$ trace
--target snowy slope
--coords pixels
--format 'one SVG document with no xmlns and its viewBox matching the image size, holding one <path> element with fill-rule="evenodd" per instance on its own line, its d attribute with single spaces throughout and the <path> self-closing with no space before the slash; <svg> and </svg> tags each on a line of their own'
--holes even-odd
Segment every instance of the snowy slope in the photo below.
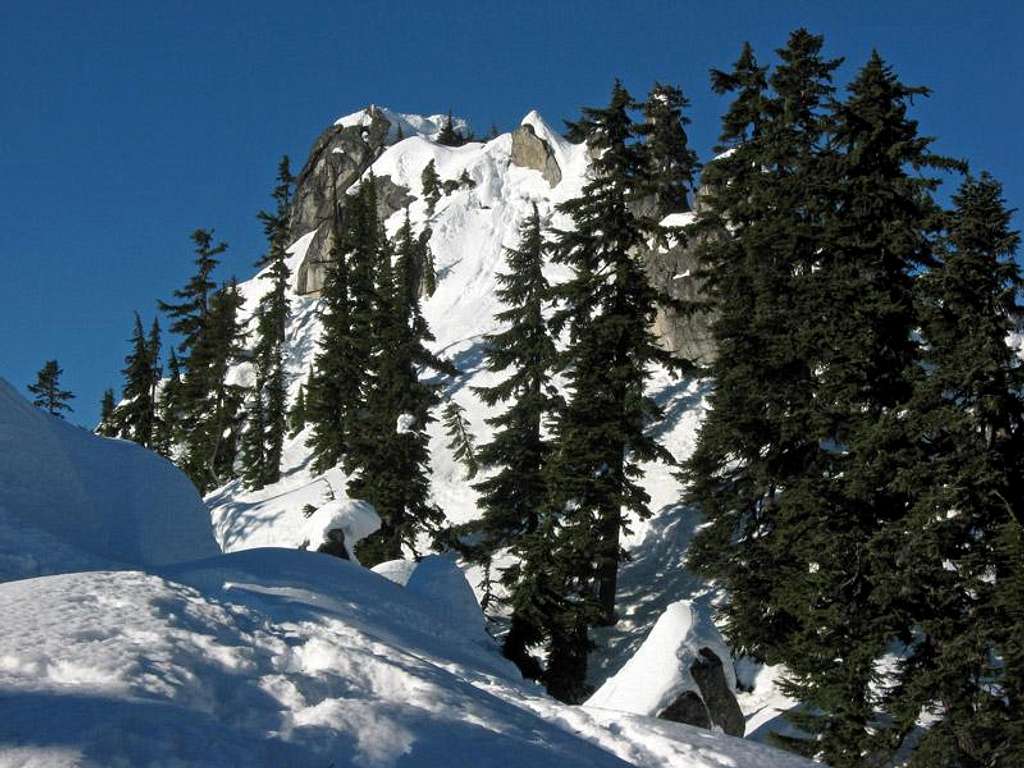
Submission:
<svg viewBox="0 0 1024 768">
<path fill-rule="evenodd" d="M 451 149 L 431 141 L 430 119 L 403 117 L 405 139 L 387 148 L 372 166 L 373 173 L 409 189 L 416 199 L 409 208 L 413 224 L 419 232 L 428 219 L 419 176 L 432 159 L 442 179 L 457 179 L 465 170 L 477 186 L 442 197 L 430 222 L 438 282 L 437 292 L 423 303 L 423 311 L 437 340 L 433 348 L 450 358 L 464 374 L 446 387 L 445 395 L 460 402 L 479 444 L 490 438 L 485 419 L 495 414 L 472 393 L 472 387 L 495 384 L 495 377 L 483 369 L 483 335 L 499 329 L 492 318 L 501 307 L 496 295 L 496 274 L 505 269 L 502 247 L 517 245 L 518 227 L 534 205 L 553 227 L 567 228 L 572 222 L 554 212 L 555 205 L 579 194 L 586 180 L 588 161 L 585 147 L 566 142 L 534 111 L 522 120 L 550 146 L 562 172 L 562 181 L 552 188 L 538 171 L 511 165 L 512 134 Z M 624 542 L 633 559 L 622 567 L 618 605 L 621 620 L 615 627 L 594 632 L 598 645 L 591 659 L 590 672 L 595 688 L 620 669 L 638 649 L 670 603 L 691 599 L 707 609 L 715 595 L 684 568 L 685 551 L 699 519 L 679 504 L 680 487 L 671 467 L 652 463 L 642 484 L 651 496 L 652 519 L 635 522 Z M 320 477 L 310 472 L 304 434 L 286 443 L 282 481 L 256 492 L 248 492 L 236 481 L 207 496 L 218 541 L 227 552 L 260 546 L 315 547 L 329 524 L 328 516 L 318 510 L 308 521 L 301 512 L 305 505 L 319 506 L 344 495 L 346 476 L 337 468 Z M 657 438 L 679 461 L 687 457 L 693 447 L 709 389 L 705 382 L 675 379 L 663 371 L 655 371 L 648 391 L 665 410 L 666 420 L 658 427 Z M 478 517 L 477 497 L 451 453 L 440 422 L 431 426 L 431 488 L 434 499 L 451 521 L 458 523 Z M 321 328 L 316 315 L 316 299 L 294 295 L 287 356 L 291 398 L 310 369 Z M 747 723 L 749 733 L 791 704 L 773 694 L 762 675 L 759 695 L 740 694 L 740 704 L 755 719 Z M 241 285 L 250 313 L 270 281 L 255 279 Z M 309 232 L 293 244 L 290 264 L 294 275 L 315 233 Z M 566 279 L 568 272 L 554 264 L 546 270 L 552 283 Z M 398 228 L 405 214 L 396 212 L 386 224 L 390 234 Z M 358 124 L 366 119 L 365 111 L 340 119 L 344 124 Z M 239 382 L 249 382 L 250 372 L 242 365 L 233 374 Z M 476 587 L 482 575 L 472 570 L 466 575 Z M 677 215 L 669 224 L 682 223 Z"/>
<path fill-rule="evenodd" d="M 696 729 L 638 717 L 560 705 L 523 682 L 492 645 L 460 627 L 435 602 L 350 563 L 314 553 L 267 549 L 227 555 L 154 573 L 100 571 L 0 583 L 0 614 L 9 620 L 0 635 L 0 766 L 98 768 L 102 766 L 321 766 L 375 768 L 410 766 L 654 767 L 717 768 L 744 766 L 795 768 L 811 764 L 762 746 Z"/>
<path fill-rule="evenodd" d="M 144 567 L 209 556 L 219 551 L 211 532 L 209 515 L 191 482 L 171 463 L 129 441 L 101 438 L 33 407 L 5 381 L 0 378 L 0 581 L 98 567 Z"/>
</svg>

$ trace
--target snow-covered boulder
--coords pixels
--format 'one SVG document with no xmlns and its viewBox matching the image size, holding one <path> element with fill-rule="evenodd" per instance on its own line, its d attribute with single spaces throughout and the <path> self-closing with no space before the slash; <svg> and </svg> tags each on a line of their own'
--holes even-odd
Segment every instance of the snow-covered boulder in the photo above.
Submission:
<svg viewBox="0 0 1024 768">
<path fill-rule="evenodd" d="M 742 736 L 744 732 L 744 718 L 735 698 L 736 680 L 729 650 L 705 609 L 685 599 L 669 605 L 639 649 L 620 670 L 600 687 L 586 703 L 591 706 L 656 717 L 721 730 L 731 735 Z"/>
<path fill-rule="evenodd" d="M 33 407 L 9 384 L 0 378 L 0 581 L 98 567 L 149 567 L 219 554 L 211 529 L 209 514 L 190 480 L 169 461 L 129 441 L 102 438 Z"/>
</svg>

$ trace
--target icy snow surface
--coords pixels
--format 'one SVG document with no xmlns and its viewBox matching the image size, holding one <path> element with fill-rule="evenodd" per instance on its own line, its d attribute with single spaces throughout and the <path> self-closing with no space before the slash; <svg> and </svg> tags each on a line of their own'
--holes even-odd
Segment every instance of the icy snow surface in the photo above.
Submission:
<svg viewBox="0 0 1024 768">
<path fill-rule="evenodd" d="M 145 567 L 213 555 L 219 551 L 211 532 L 209 515 L 191 482 L 173 464 L 129 441 L 102 438 L 33 407 L 5 381 L 0 378 L 0 581 L 98 567 Z"/>
<path fill-rule="evenodd" d="M 263 548 L 151 572 L 103 571 L 44 577 L 0 584 L 0 612 L 7 624 L 0 636 L 0 766 L 99 768 L 103 766 L 323 766 L 373 768 L 412 766 L 639 766 L 796 768 L 810 764 L 763 746 L 661 721 L 560 705 L 523 681 L 495 649 L 467 640 L 465 631 L 431 601 L 356 565 L 326 555 Z"/>
<path fill-rule="evenodd" d="M 455 400 L 465 409 L 467 421 L 479 445 L 489 439 L 490 429 L 484 420 L 499 412 L 482 404 L 471 387 L 494 385 L 499 378 L 483 369 L 483 335 L 500 330 L 493 317 L 502 307 L 496 295 L 496 273 L 506 270 L 502 247 L 518 245 L 518 228 L 536 204 L 544 223 L 561 229 L 572 223 L 554 210 L 557 204 L 580 194 L 589 172 L 586 148 L 566 141 L 534 111 L 522 120 L 550 145 L 562 171 L 562 181 L 552 189 L 538 171 L 510 165 L 511 134 L 450 149 L 433 142 L 431 129 L 403 130 L 407 138 L 387 148 L 374 163 L 372 173 L 408 188 L 417 199 L 409 206 L 413 227 L 419 232 L 428 221 L 421 185 L 421 171 L 432 159 L 442 180 L 458 179 L 464 170 L 477 185 L 442 197 L 430 222 L 438 285 L 435 295 L 423 301 L 423 311 L 437 340 L 433 349 L 449 358 L 463 374 L 453 381 L 445 380 L 444 396 Z M 621 569 L 618 609 L 622 618 L 616 627 L 595 632 L 598 643 L 589 665 L 593 684 L 598 687 L 628 661 L 669 605 L 679 600 L 711 601 L 713 595 L 683 567 L 685 551 L 698 520 L 678 503 L 681 489 L 671 467 L 655 463 L 645 467 L 644 489 L 651 495 L 652 519 L 633 523 L 623 542 L 633 559 Z M 311 471 L 303 433 L 285 445 L 284 476 L 278 484 L 250 493 L 235 481 L 207 496 L 218 541 L 227 552 L 262 546 L 315 547 L 327 524 L 319 511 L 307 521 L 301 512 L 306 503 L 317 507 L 342 496 L 348 479 L 338 467 L 320 477 Z M 691 453 L 709 389 L 704 381 L 675 379 L 665 371 L 655 370 L 648 391 L 667 413 L 655 435 L 679 461 Z M 478 517 L 477 495 L 465 477 L 465 468 L 452 457 L 441 422 L 430 425 L 432 498 L 454 524 Z M 292 399 L 307 375 L 316 350 L 321 327 L 316 314 L 316 298 L 292 296 L 292 318 L 288 331 L 287 365 Z M 241 286 L 250 313 L 270 281 L 253 279 Z M 740 706 L 753 715 L 786 703 L 739 695 Z M 307 233 L 291 247 L 293 272 L 298 268 L 314 233 Z M 551 282 L 561 282 L 568 274 L 564 267 L 549 263 L 545 271 Z M 409 575 L 399 567 L 389 565 L 385 575 L 400 582 Z M 238 382 L 251 382 L 251 372 L 245 364 L 232 373 Z M 689 223 L 689 213 L 667 217 L 666 227 Z M 467 577 L 478 592 L 482 573 L 468 568 Z M 399 212 L 385 224 L 393 234 L 405 215 Z M 366 115 L 358 112 L 341 120 L 357 125 Z M 428 552 L 428 541 L 423 540 L 419 552 Z"/>
</svg>

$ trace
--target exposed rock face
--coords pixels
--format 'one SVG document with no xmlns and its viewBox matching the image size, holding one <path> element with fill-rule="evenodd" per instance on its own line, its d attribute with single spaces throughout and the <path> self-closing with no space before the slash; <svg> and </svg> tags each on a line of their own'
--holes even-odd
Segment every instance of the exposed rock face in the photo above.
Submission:
<svg viewBox="0 0 1024 768">
<path fill-rule="evenodd" d="M 562 173 L 552 149 L 545 140 L 537 136 L 533 127 L 528 124 L 523 124 L 512 133 L 511 164 L 539 171 L 552 188 L 562 180 Z"/>
<path fill-rule="evenodd" d="M 364 125 L 330 126 L 315 142 L 309 158 L 296 180 L 296 193 L 290 218 L 290 231 L 296 238 L 316 228 L 316 234 L 296 275 L 296 291 L 301 294 L 317 293 L 323 286 L 326 265 L 333 245 L 333 235 L 329 226 L 323 226 L 331 214 L 331 201 L 336 197 L 343 206 L 346 192 L 365 172 L 387 146 L 391 123 L 380 110 L 372 106 L 367 109 L 367 120 Z M 413 200 L 408 190 L 385 176 L 375 179 L 378 195 L 378 212 L 384 219 Z"/>
<path fill-rule="evenodd" d="M 729 735 L 741 737 L 745 734 L 745 722 L 743 714 L 726 680 L 721 659 L 708 648 L 701 648 L 697 659 L 690 665 L 690 673 L 699 688 L 700 696 L 691 691 L 685 692 L 659 714 L 659 718 L 708 728 L 716 726 Z"/>
<path fill-rule="evenodd" d="M 700 303 L 704 297 L 700 280 L 696 277 L 700 264 L 696 252 L 696 241 L 678 243 L 665 250 L 649 251 L 644 255 L 648 277 L 654 287 L 675 301 L 687 303 Z M 714 359 L 715 350 L 710 327 L 713 316 L 710 312 L 685 313 L 670 305 L 659 306 L 653 329 L 664 348 L 680 357 L 705 366 Z"/>
</svg>

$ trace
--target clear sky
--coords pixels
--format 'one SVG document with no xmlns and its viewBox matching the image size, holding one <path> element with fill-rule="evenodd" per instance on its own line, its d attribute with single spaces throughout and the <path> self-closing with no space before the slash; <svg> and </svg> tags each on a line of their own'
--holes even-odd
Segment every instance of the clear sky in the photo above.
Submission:
<svg viewBox="0 0 1024 768">
<path fill-rule="evenodd" d="M 268 205 L 277 159 L 286 152 L 300 168 L 315 136 L 335 118 L 374 102 L 405 112 L 435 113 L 451 109 L 484 133 L 492 123 L 508 131 L 533 107 L 553 123 L 576 116 L 581 105 L 603 105 L 616 75 L 638 96 L 656 79 L 679 84 L 693 98 L 691 136 L 703 160 L 714 141 L 723 104 L 709 92 L 707 70 L 728 67 L 746 39 L 765 61 L 798 25 L 825 35 L 829 55 L 847 57 L 841 78 L 848 79 L 875 46 L 908 83 L 928 85 L 935 93 L 915 110 L 924 132 L 938 137 L 937 148 L 991 171 L 1004 182 L 1011 205 L 1024 206 L 1024 65 L 1024 2 L 1009 0 L 970 3 L 945 0 L 687 1 L 469 2 L 262 2 L 63 2 L 3 0 L 0 20 L 0 374 L 22 390 L 45 360 L 57 357 L 65 371 L 65 384 L 78 394 L 72 421 L 93 424 L 104 387 L 118 387 L 134 308 L 150 323 L 158 296 L 166 298 L 191 273 L 190 231 L 209 226 L 232 245 L 219 277 L 248 278 L 264 243 L 255 212 Z"/>
</svg>

